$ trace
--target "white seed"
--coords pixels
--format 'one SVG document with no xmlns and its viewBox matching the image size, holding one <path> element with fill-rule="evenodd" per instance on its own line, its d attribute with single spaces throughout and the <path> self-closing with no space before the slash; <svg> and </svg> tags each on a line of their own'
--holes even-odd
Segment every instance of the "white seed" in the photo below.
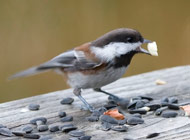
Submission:
<svg viewBox="0 0 190 140">
<path fill-rule="evenodd" d="M 151 42 L 153 43 L 148 43 L 147 47 L 148 49 L 148 50 L 152 56 L 158 56 L 158 52 L 156 51 L 158 51 L 156 42 Z"/>
<path fill-rule="evenodd" d="M 159 80 L 157 80 L 154 82 L 158 85 L 163 85 L 167 83 L 166 81 L 158 79 Z"/>
</svg>

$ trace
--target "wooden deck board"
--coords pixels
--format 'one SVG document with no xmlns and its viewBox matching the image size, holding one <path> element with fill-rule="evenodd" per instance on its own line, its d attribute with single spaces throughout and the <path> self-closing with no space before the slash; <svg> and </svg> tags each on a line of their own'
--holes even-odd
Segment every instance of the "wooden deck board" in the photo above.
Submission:
<svg viewBox="0 0 190 140">
<path fill-rule="evenodd" d="M 83 104 L 72 94 L 72 89 L 67 90 L 54 92 L 37 96 L 27 98 L 23 99 L 0 104 L 0 124 L 4 124 L 9 128 L 13 130 L 17 130 L 24 125 L 29 123 L 29 121 L 33 118 L 45 116 L 48 120 L 48 125 L 52 124 L 61 123 L 57 113 L 60 111 L 66 111 L 70 115 L 74 117 L 73 123 L 80 129 L 84 130 L 87 135 L 91 135 L 93 140 L 121 140 L 124 138 L 128 137 L 132 138 L 136 140 L 143 140 L 150 133 L 157 132 L 162 133 L 157 137 L 151 139 L 158 140 L 190 140 L 190 118 L 181 116 L 176 117 L 178 118 L 166 119 L 151 115 L 144 115 L 145 124 L 134 126 L 130 126 L 127 132 L 104 131 L 97 129 L 100 125 L 100 122 L 95 122 L 91 123 L 86 121 L 85 118 L 91 114 L 87 111 L 81 111 L 79 107 Z M 104 87 L 103 89 L 116 95 L 122 97 L 132 97 L 140 95 L 147 95 L 152 97 L 156 100 L 160 100 L 164 95 L 169 97 L 174 96 L 178 98 L 180 102 L 190 102 L 190 66 L 180 66 L 178 67 L 155 71 L 121 79 L 109 85 Z M 101 93 L 98 93 L 91 90 L 85 90 L 82 94 L 85 99 L 91 104 L 97 108 L 105 104 L 107 100 L 107 96 Z M 56 140 L 67 140 L 70 136 L 64 133 L 60 132 L 52 133 L 48 131 L 46 132 L 39 132 L 35 131 L 41 135 L 50 135 Z M 35 111 L 21 112 L 22 109 L 27 107 L 31 103 L 36 103 L 40 104 L 40 111 Z M 67 97 L 73 97 L 75 100 L 72 105 L 61 105 L 60 103 L 61 99 Z M 160 79 L 167 81 L 167 84 L 163 85 L 156 85 L 154 81 Z M 25 139 L 16 137 L 8 137 L 0 136 L 0 139 L 8 140 Z"/>
</svg>

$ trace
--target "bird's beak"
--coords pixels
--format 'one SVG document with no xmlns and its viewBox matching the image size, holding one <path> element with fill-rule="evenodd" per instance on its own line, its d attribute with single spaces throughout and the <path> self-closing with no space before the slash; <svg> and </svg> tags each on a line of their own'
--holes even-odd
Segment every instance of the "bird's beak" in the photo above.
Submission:
<svg viewBox="0 0 190 140">
<path fill-rule="evenodd" d="M 150 55 L 150 53 L 146 50 L 140 46 L 135 50 L 139 53 L 144 53 Z M 152 41 L 145 39 L 144 39 L 142 44 L 145 44 L 153 42 Z"/>
</svg>

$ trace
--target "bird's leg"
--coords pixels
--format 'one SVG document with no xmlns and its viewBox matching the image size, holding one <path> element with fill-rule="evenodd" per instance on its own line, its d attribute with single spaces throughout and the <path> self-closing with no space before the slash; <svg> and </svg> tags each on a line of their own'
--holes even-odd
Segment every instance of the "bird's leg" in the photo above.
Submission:
<svg viewBox="0 0 190 140">
<path fill-rule="evenodd" d="M 113 99 L 114 101 L 118 101 L 120 98 L 112 94 L 102 90 L 101 88 L 98 88 L 94 89 L 95 91 L 104 93 L 105 94 L 110 96 L 112 100 Z"/>
<path fill-rule="evenodd" d="M 75 88 L 73 92 L 84 104 L 88 109 L 90 112 L 94 112 L 94 108 L 81 96 L 81 89 L 79 88 Z"/>
</svg>

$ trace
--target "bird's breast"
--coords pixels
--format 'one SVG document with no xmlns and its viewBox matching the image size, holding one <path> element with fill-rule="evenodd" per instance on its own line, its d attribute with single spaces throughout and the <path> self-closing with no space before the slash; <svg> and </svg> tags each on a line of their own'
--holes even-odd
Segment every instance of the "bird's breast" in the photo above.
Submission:
<svg viewBox="0 0 190 140">
<path fill-rule="evenodd" d="M 125 72 L 127 68 L 127 67 L 114 68 L 112 67 L 104 70 L 98 71 L 95 73 L 84 73 L 81 71 L 69 73 L 67 73 L 67 77 L 68 79 L 67 81 L 70 86 L 74 88 L 81 88 L 85 89 L 90 88 L 99 88 L 103 86 L 113 82 L 117 80 L 122 77 Z"/>
</svg>

